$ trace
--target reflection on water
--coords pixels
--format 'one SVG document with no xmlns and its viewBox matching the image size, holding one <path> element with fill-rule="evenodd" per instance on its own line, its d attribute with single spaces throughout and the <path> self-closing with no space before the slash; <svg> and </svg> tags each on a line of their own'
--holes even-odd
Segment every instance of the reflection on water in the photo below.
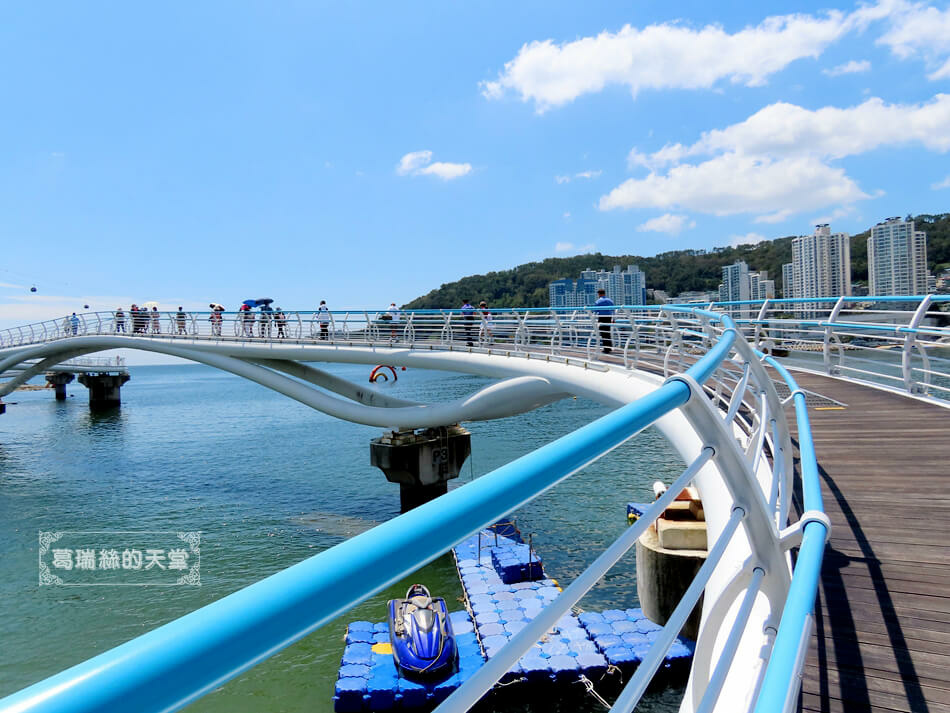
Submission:
<svg viewBox="0 0 950 713">
<path fill-rule="evenodd" d="M 290 522 L 297 525 L 310 526 L 316 531 L 347 538 L 360 534 L 375 527 L 379 522 L 357 517 L 321 512 L 315 512 L 291 518 Z"/>
<path fill-rule="evenodd" d="M 1 638 L 5 663 L 0 668 L 0 695 L 6 694 L 123 642 L 399 515 L 399 489 L 369 464 L 368 443 L 380 430 L 339 421 L 236 377 L 202 366 L 132 367 L 132 380 L 122 388 L 122 409 L 91 413 L 83 386 L 69 385 L 76 397 L 57 403 L 50 392 L 23 392 L 0 420 L 0 539 L 6 548 L 0 562 Z M 550 574 L 567 583 L 625 528 L 625 502 L 650 498 L 653 479 L 671 480 L 683 468 L 677 456 L 655 431 L 650 429 L 513 514 L 523 532 L 530 532 Z M 421 581 L 457 607 L 461 592 L 452 560 L 447 555 L 417 571 L 189 708 L 210 713 L 254 711 L 329 712 L 345 622 L 360 619 L 383 621 L 386 599 L 403 595 L 411 582 Z M 37 579 L 38 530 L 202 531 L 201 587 L 39 587 Z M 454 489 L 606 413 L 605 408 L 581 399 L 563 401 L 518 417 L 471 425 L 473 453 Z M 431 402 L 456 399 L 485 385 L 486 379 L 464 375 L 410 370 L 382 387 L 396 397 Z M 589 609 L 636 606 L 634 558 L 628 557 L 581 603 Z M 338 364 L 328 369 L 358 384 L 367 381 L 368 367 Z M 661 695 L 653 710 L 665 710 L 671 697 Z M 592 700 L 579 710 L 599 710 Z M 550 711 L 551 700 L 535 709 Z"/>
</svg>

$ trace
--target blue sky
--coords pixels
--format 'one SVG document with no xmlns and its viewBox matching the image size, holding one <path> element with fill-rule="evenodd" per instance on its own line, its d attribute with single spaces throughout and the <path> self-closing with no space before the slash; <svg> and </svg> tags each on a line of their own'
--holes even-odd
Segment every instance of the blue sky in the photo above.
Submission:
<svg viewBox="0 0 950 713">
<path fill-rule="evenodd" d="M 0 16 L 0 327 L 56 316 L 89 305 L 103 310 L 148 300 L 195 309 L 216 300 L 233 309 L 244 299 L 271 296 L 285 309 L 377 307 L 406 301 L 462 276 L 590 250 L 649 255 L 672 249 L 702 248 L 811 232 L 814 223 L 831 220 L 833 229 L 856 233 L 886 216 L 950 210 L 950 7 L 887 0 L 874 4 L 525 2 L 521 3 L 125 3 L 5 4 Z"/>
</svg>

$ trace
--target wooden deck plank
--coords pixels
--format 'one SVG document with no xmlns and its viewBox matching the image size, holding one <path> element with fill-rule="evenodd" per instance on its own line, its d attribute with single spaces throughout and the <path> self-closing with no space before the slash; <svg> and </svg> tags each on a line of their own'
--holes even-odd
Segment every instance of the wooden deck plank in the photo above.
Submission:
<svg viewBox="0 0 950 713">
<path fill-rule="evenodd" d="M 803 678 L 801 702 L 802 711 L 843 712 L 950 713 L 950 488 L 947 481 L 950 450 L 950 410 L 895 394 L 816 375 L 796 372 L 794 376 L 802 388 L 848 404 L 843 410 L 809 410 L 825 505 L 833 529 L 825 557 L 816 609 L 816 625 Z M 793 438 L 798 438 L 792 417 Z"/>
</svg>

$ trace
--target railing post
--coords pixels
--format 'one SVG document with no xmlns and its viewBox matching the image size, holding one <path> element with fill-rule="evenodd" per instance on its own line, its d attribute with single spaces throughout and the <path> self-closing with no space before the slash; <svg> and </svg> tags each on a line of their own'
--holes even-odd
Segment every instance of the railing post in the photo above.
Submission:
<svg viewBox="0 0 950 713">
<path fill-rule="evenodd" d="M 756 323 L 754 327 L 752 345 L 759 349 L 760 342 L 761 326 L 761 322 L 764 321 L 767 311 L 769 305 L 770 299 L 766 298 L 763 302 L 756 318 Z"/>
<path fill-rule="evenodd" d="M 731 423 L 723 422 L 720 411 L 707 397 L 702 387 L 687 374 L 671 376 L 666 382 L 681 381 L 690 387 L 690 398 L 681 410 L 703 443 L 715 448 L 714 464 L 732 499 L 732 507 L 741 508 L 745 513 L 744 528 L 751 559 L 767 573 L 762 582 L 762 590 L 769 604 L 765 625 L 778 628 L 783 604 L 791 583 L 791 574 L 779 538 L 779 531 L 758 477 L 736 439 Z M 710 659 L 723 621 L 715 623 L 704 624 L 697 643 L 693 661 Z M 708 591 L 704 611 L 719 609 L 720 602 L 708 600 Z M 761 635 L 761 630 L 755 631 L 747 630 L 743 636 L 755 637 Z M 718 595 L 728 597 L 728 588 Z M 707 681 L 703 680 L 698 686 L 704 689 Z M 743 338 L 736 333 L 736 344 Z"/>
<path fill-rule="evenodd" d="M 453 339 L 451 321 L 451 310 L 447 311 L 442 311 L 443 317 L 443 323 L 441 331 L 440 340 L 443 344 L 448 344 L 451 346 Z"/>
<path fill-rule="evenodd" d="M 514 344 L 517 347 L 521 346 L 523 352 L 525 347 L 529 340 L 526 340 L 526 335 L 530 336 L 528 333 L 528 329 L 526 324 L 527 314 L 527 311 L 523 316 L 519 315 L 516 310 L 515 314 L 517 318 L 518 322 L 515 333 Z"/>
<path fill-rule="evenodd" d="M 929 307 L 932 302 L 932 295 L 926 295 L 914 313 L 908 326 L 908 330 L 902 348 L 902 357 L 901 362 L 903 381 L 908 392 L 913 394 L 918 391 L 913 377 L 912 360 L 912 354 L 916 339 L 916 330 L 924 318 Z M 929 383 L 929 374 L 925 373 L 925 381 Z"/>
<path fill-rule="evenodd" d="M 828 318 L 825 328 L 823 340 L 823 361 L 826 373 L 832 374 L 831 357 L 830 342 L 833 330 L 833 324 L 837 319 L 840 312 L 844 304 L 844 296 L 840 296 L 836 302 Z"/>
</svg>

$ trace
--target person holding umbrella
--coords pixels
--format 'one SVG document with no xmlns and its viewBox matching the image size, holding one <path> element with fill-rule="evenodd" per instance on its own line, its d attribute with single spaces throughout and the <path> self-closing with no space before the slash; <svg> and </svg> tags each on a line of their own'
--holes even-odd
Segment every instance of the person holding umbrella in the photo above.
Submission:
<svg viewBox="0 0 950 713">
<path fill-rule="evenodd" d="M 224 307 L 217 303 L 210 303 L 209 306 L 212 311 L 209 320 L 211 323 L 211 327 L 212 335 L 220 337 L 222 333 L 222 323 L 223 319 L 222 314 Z"/>
<path fill-rule="evenodd" d="M 241 322 L 244 336 L 253 337 L 253 332 L 254 316 L 249 305 L 245 301 L 239 309 Z"/>
<path fill-rule="evenodd" d="M 259 334 L 260 338 L 271 337 L 271 314 L 274 310 L 269 306 L 274 300 L 270 298 L 260 298 L 254 301 L 256 306 L 260 307 L 261 311 L 259 319 L 260 321 Z M 253 320 L 253 316 L 250 318 Z"/>
</svg>

